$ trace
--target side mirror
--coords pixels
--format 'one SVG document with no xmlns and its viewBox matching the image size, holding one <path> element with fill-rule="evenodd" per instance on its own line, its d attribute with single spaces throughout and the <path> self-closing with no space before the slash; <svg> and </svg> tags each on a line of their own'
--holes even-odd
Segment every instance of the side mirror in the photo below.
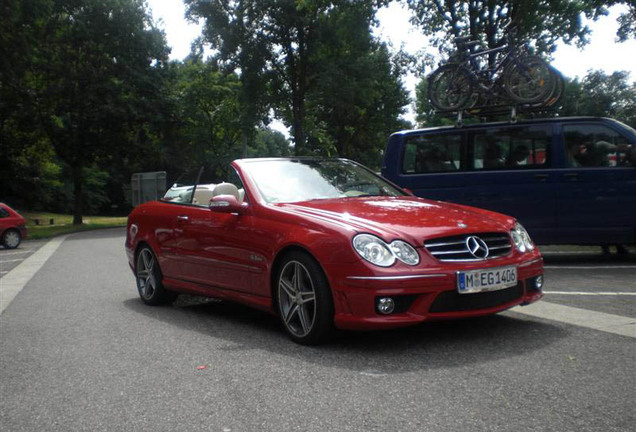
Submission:
<svg viewBox="0 0 636 432">
<path fill-rule="evenodd" d="M 247 203 L 241 203 L 237 200 L 235 196 L 231 195 L 219 195 L 214 197 L 210 200 L 209 207 L 210 210 L 215 212 L 222 213 L 230 213 L 241 214 L 247 209 L 248 205 Z"/>
</svg>

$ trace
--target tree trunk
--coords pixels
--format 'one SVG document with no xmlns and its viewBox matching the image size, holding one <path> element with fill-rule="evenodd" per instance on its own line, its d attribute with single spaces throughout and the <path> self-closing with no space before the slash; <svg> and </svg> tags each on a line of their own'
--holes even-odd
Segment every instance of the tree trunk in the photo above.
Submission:
<svg viewBox="0 0 636 432">
<path fill-rule="evenodd" d="M 242 157 L 243 158 L 247 158 L 248 138 L 248 133 L 245 129 L 245 127 L 243 127 L 241 131 L 242 149 L 241 153 Z"/>
<path fill-rule="evenodd" d="M 77 167 L 72 170 L 73 181 L 74 187 L 74 206 L 73 221 L 73 225 L 81 225 L 83 222 L 82 216 L 83 208 L 83 201 L 82 186 L 83 180 L 82 169 L 81 167 Z"/>
<path fill-rule="evenodd" d="M 305 138 L 303 124 L 304 120 L 305 108 L 304 94 L 303 96 L 298 95 L 297 97 L 294 97 L 293 108 L 292 106 L 293 114 L 293 132 L 295 147 L 295 155 L 298 156 L 304 155 L 305 149 Z"/>
</svg>

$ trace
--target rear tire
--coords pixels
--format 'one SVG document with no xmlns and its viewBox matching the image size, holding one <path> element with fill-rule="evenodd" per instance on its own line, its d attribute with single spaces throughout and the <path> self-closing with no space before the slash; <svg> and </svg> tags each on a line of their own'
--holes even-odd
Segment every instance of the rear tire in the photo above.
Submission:
<svg viewBox="0 0 636 432">
<path fill-rule="evenodd" d="M 2 238 L 2 243 L 6 249 L 14 249 L 18 247 L 21 242 L 22 238 L 21 234 L 18 230 L 14 229 L 8 229 L 3 233 Z"/>
<path fill-rule="evenodd" d="M 162 280 L 162 276 L 157 259 L 149 246 L 145 246 L 138 252 L 136 261 L 135 272 L 138 292 L 143 302 L 149 305 L 159 305 L 168 304 L 176 300 L 177 294 L 166 290 L 163 285 Z"/>
<path fill-rule="evenodd" d="M 554 92 L 557 78 L 551 69 L 548 63 L 538 56 L 527 56 L 509 64 L 504 71 L 504 81 L 506 93 L 513 102 L 521 104 L 545 103 Z"/>
<path fill-rule="evenodd" d="M 289 336 L 294 342 L 305 345 L 317 345 L 327 340 L 333 331 L 334 306 L 331 291 L 326 277 L 319 264 L 308 254 L 301 252 L 291 252 L 283 259 L 275 280 L 275 299 L 277 311 L 282 324 Z"/>
</svg>

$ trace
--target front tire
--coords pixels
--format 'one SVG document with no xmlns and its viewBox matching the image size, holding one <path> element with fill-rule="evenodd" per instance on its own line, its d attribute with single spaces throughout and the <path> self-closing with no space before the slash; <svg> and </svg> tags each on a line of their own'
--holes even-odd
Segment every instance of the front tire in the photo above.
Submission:
<svg viewBox="0 0 636 432">
<path fill-rule="evenodd" d="M 333 328 L 334 307 L 331 291 L 326 277 L 319 264 L 308 254 L 301 252 L 291 252 L 283 259 L 276 277 L 275 296 L 277 311 L 283 326 L 291 339 L 298 343 L 306 345 L 314 345 L 324 342 L 331 335 Z"/>
<path fill-rule="evenodd" d="M 153 252 L 148 246 L 144 246 L 139 252 L 137 256 L 135 271 L 137 286 L 140 297 L 144 303 L 155 306 L 173 302 L 176 298 L 177 294 L 166 290 L 163 285 L 161 272 L 156 258 Z"/>
<path fill-rule="evenodd" d="M 459 110 L 467 108 L 468 103 L 473 95 L 473 83 L 467 70 L 460 65 L 452 64 L 446 64 L 435 70 L 428 78 L 428 96 L 430 101 L 435 108 L 441 111 L 446 111 Z"/>
<path fill-rule="evenodd" d="M 14 229 L 8 229 L 3 233 L 2 238 L 2 244 L 8 249 L 14 249 L 18 247 L 21 242 L 22 238 L 21 234 L 18 230 Z"/>
</svg>

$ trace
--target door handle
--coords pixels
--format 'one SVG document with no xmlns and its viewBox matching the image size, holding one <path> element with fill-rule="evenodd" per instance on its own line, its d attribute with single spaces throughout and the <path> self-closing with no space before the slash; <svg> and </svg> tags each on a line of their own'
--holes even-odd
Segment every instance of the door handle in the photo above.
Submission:
<svg viewBox="0 0 636 432">
<path fill-rule="evenodd" d="M 534 176 L 538 181 L 545 182 L 549 177 L 549 175 L 547 174 L 535 174 Z"/>
<path fill-rule="evenodd" d="M 570 180 L 578 180 L 579 174 L 577 173 L 566 173 L 565 175 L 564 173 L 564 178 Z"/>
<path fill-rule="evenodd" d="M 185 215 L 180 215 L 176 217 L 179 222 L 185 222 L 189 221 L 189 216 Z"/>
</svg>

